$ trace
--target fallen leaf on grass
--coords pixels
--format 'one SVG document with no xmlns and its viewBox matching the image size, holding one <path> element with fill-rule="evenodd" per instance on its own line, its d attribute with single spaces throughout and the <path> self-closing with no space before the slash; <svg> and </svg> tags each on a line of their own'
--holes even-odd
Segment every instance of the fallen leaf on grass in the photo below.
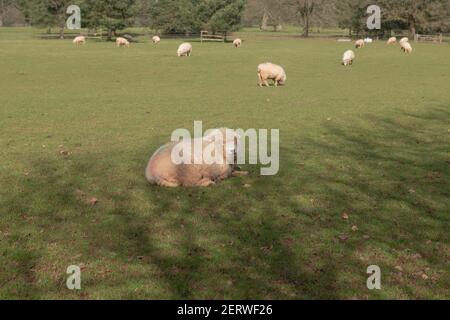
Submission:
<svg viewBox="0 0 450 320">
<path fill-rule="evenodd" d="M 295 242 L 293 238 L 286 238 L 281 240 L 283 244 L 284 245 L 289 248 L 293 248 L 291 247 L 293 246 Z"/>
<path fill-rule="evenodd" d="M 181 272 L 181 271 L 178 267 L 174 266 L 171 268 L 171 273 L 173 274 L 177 274 Z"/>
<path fill-rule="evenodd" d="M 98 199 L 94 197 L 93 197 L 89 199 L 88 202 L 89 205 L 94 206 L 98 203 Z"/>
<path fill-rule="evenodd" d="M 268 252 L 272 251 L 273 247 L 273 245 L 268 246 L 262 247 L 260 249 L 263 251 Z"/>
</svg>

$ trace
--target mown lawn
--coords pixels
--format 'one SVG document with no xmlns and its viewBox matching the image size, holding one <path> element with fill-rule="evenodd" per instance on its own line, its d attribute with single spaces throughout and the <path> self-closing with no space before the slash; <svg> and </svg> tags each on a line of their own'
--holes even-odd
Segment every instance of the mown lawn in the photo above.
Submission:
<svg viewBox="0 0 450 320">
<path fill-rule="evenodd" d="M 164 40 L 156 47 L 143 38 L 128 49 L 116 49 L 112 43 L 91 41 L 84 47 L 74 47 L 70 40 L 42 40 L 31 36 L 31 29 L 0 29 L 0 298 L 53 299 L 180 299 L 353 299 L 404 299 L 427 298 L 449 299 L 450 223 L 450 147 L 450 45 L 415 44 L 412 56 L 402 54 L 398 46 L 387 46 L 380 41 L 358 51 L 354 66 L 346 69 L 339 64 L 342 53 L 352 45 L 329 40 L 269 39 L 246 36 L 243 47 L 237 51 L 230 44 L 194 43 L 193 56 L 187 59 L 176 58 L 176 49 L 181 40 Z M 258 166 L 243 166 L 251 172 L 249 177 L 231 179 L 208 189 L 164 189 L 147 185 L 144 175 L 145 163 L 156 148 L 168 141 L 174 128 L 193 129 L 193 120 L 202 120 L 205 128 L 222 127 L 280 129 L 281 151 L 279 175 L 260 177 Z M 286 87 L 261 89 L 256 86 L 256 65 L 267 60 L 285 66 L 288 78 Z M 66 267 L 78 264 L 82 269 L 82 291 L 71 291 L 66 288 Z M 379 265 L 382 272 L 382 290 L 367 290 L 367 266 Z M 87 202 L 93 196 L 99 200 L 95 207 Z"/>
</svg>

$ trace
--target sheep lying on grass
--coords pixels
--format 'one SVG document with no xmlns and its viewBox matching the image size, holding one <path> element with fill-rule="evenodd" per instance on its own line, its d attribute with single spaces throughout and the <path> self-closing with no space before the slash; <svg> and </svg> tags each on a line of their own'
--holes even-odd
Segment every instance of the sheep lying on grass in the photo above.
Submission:
<svg viewBox="0 0 450 320">
<path fill-rule="evenodd" d="M 257 70 L 258 74 L 258 83 L 260 87 L 264 86 L 269 86 L 268 80 L 274 80 L 274 86 L 276 87 L 279 85 L 284 85 L 287 79 L 285 71 L 281 66 L 275 64 L 269 63 L 264 63 L 259 65 Z"/>
<path fill-rule="evenodd" d="M 354 58 L 355 60 L 355 53 L 351 50 L 349 50 L 344 53 L 342 61 L 342 65 L 346 66 L 354 64 L 353 63 Z"/>
<path fill-rule="evenodd" d="M 77 45 L 85 45 L 86 43 L 86 38 L 83 36 L 76 36 L 78 37 L 74 38 L 73 43 Z"/>
<path fill-rule="evenodd" d="M 154 44 L 156 44 L 160 43 L 161 40 L 159 36 L 153 36 L 152 40 Z"/>
<path fill-rule="evenodd" d="M 118 37 L 116 40 L 116 46 L 119 47 L 126 46 L 124 47 L 129 47 L 130 45 L 129 41 L 126 39 L 122 37 Z"/>
<path fill-rule="evenodd" d="M 220 181 L 233 176 L 244 176 L 248 174 L 247 172 L 237 171 L 238 169 L 235 163 L 240 137 L 237 133 L 229 129 L 224 128 L 212 130 L 210 134 L 204 137 L 187 140 L 183 140 L 179 142 L 172 142 L 161 147 L 155 152 L 149 161 L 145 172 L 146 178 L 149 183 L 166 187 L 177 187 L 181 186 L 188 187 L 207 187 L 215 184 Z M 194 144 L 200 143 L 205 151 L 210 148 L 211 153 L 220 155 L 221 161 L 212 163 L 207 163 L 203 157 L 196 156 Z M 183 162 L 178 164 L 173 158 L 173 153 L 178 156 L 181 149 L 184 155 L 184 151 L 187 150 L 187 159 L 190 159 L 190 163 Z M 194 159 L 203 159 L 197 164 Z"/>
<path fill-rule="evenodd" d="M 233 45 L 237 48 L 241 47 L 242 43 L 242 40 L 240 39 L 236 39 L 233 41 Z"/>
<path fill-rule="evenodd" d="M 190 56 L 192 53 L 192 49 L 193 51 L 192 45 L 189 43 L 182 43 L 179 47 L 177 51 L 177 52 L 178 57 L 186 56 Z"/>
</svg>

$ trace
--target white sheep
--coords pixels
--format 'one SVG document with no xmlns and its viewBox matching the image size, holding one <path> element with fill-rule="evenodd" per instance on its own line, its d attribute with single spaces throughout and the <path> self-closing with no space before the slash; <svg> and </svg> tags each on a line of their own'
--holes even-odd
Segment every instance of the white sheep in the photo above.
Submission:
<svg viewBox="0 0 450 320">
<path fill-rule="evenodd" d="M 345 52 L 343 56 L 342 63 L 345 66 L 352 65 L 355 58 L 355 53 L 351 50 L 349 50 Z"/>
<path fill-rule="evenodd" d="M 265 86 L 269 86 L 269 85 L 267 81 L 268 80 L 270 79 L 274 81 L 275 88 L 279 85 L 284 85 L 287 79 L 287 77 L 284 69 L 280 66 L 275 64 L 269 63 L 263 63 L 258 66 L 258 78 L 259 82 L 258 83 L 261 88 L 264 84 Z"/>
<path fill-rule="evenodd" d="M 160 43 L 161 40 L 159 36 L 153 36 L 152 40 L 154 44 L 156 44 Z"/>
<path fill-rule="evenodd" d="M 409 42 L 409 38 L 407 37 L 402 38 L 399 42 L 400 44 L 405 42 Z"/>
<path fill-rule="evenodd" d="M 171 142 L 161 147 L 153 154 L 148 163 L 145 172 L 146 179 L 149 183 L 165 187 L 206 187 L 214 185 L 218 182 L 234 176 L 235 177 L 246 176 L 248 172 L 240 171 L 236 163 L 236 158 L 242 137 L 238 133 L 233 130 L 225 128 L 211 130 L 209 135 L 197 138 L 184 140 L 177 142 Z M 180 151 L 184 152 L 180 163 L 178 158 L 180 155 Z M 196 150 L 198 143 L 200 146 L 200 154 Z M 208 159 L 213 154 L 218 157 L 214 159 Z"/>
<path fill-rule="evenodd" d="M 186 56 L 190 56 L 192 53 L 192 49 L 193 51 L 192 45 L 189 43 L 182 43 L 179 47 L 177 51 L 177 52 L 178 57 Z"/>
<path fill-rule="evenodd" d="M 404 52 L 410 54 L 412 53 L 413 49 L 410 43 L 408 42 L 402 42 L 401 44 L 400 42 L 401 50 Z"/>
<path fill-rule="evenodd" d="M 116 40 L 116 46 L 119 47 L 123 46 L 128 47 L 130 46 L 130 44 L 128 40 L 122 37 L 118 37 Z"/>
<path fill-rule="evenodd" d="M 358 48 L 363 48 L 365 45 L 365 43 L 363 39 L 359 39 L 361 40 L 357 40 L 355 43 L 355 47 Z"/>
<path fill-rule="evenodd" d="M 86 38 L 83 36 L 78 36 L 74 38 L 73 43 L 77 45 L 85 45 L 86 43 Z"/>
<path fill-rule="evenodd" d="M 233 41 L 233 45 L 237 48 L 241 47 L 242 43 L 242 40 L 240 39 L 236 39 Z"/>
<path fill-rule="evenodd" d="M 388 39 L 387 44 L 395 44 L 397 42 L 397 38 L 396 37 L 392 37 Z"/>
</svg>

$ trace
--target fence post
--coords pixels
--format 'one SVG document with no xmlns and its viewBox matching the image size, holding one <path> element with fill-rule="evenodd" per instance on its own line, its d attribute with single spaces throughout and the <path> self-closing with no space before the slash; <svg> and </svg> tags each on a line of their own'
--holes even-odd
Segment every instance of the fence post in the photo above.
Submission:
<svg viewBox="0 0 450 320">
<path fill-rule="evenodd" d="M 439 43 L 442 44 L 443 40 L 443 35 L 441 32 L 439 35 Z"/>
</svg>

